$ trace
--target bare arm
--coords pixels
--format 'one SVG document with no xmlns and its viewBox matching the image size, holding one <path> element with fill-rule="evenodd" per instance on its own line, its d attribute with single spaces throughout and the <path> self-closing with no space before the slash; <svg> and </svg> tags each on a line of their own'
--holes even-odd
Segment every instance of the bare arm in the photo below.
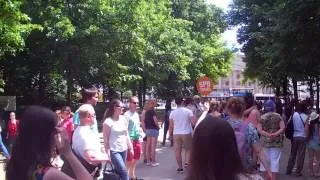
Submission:
<svg viewBox="0 0 320 180">
<path fill-rule="evenodd" d="M 127 129 L 127 133 L 126 131 L 127 135 L 127 142 L 128 150 L 133 150 L 133 147 L 129 134 Z"/>
<path fill-rule="evenodd" d="M 110 135 L 110 127 L 105 123 L 103 123 L 103 134 L 104 144 L 105 150 L 108 155 L 110 155 L 109 139 Z"/>
<path fill-rule="evenodd" d="M 98 156 L 103 154 L 101 153 L 102 154 L 98 154 L 93 150 L 85 150 L 84 155 L 84 159 L 91 164 L 97 165 L 101 163 L 103 160 L 107 161 L 105 160 L 109 160 L 107 158 L 103 159 L 100 159 L 102 158 Z"/>
<path fill-rule="evenodd" d="M 160 129 L 158 122 L 158 120 L 156 116 L 153 116 L 154 123 L 155 123 L 158 129 Z"/>
<path fill-rule="evenodd" d="M 172 138 L 173 133 L 174 125 L 173 119 L 170 119 L 169 122 L 169 134 Z"/>
<path fill-rule="evenodd" d="M 285 129 L 285 124 L 283 120 L 282 119 L 279 123 L 280 129 L 271 135 L 276 136 L 277 136 L 283 133 Z"/>
<path fill-rule="evenodd" d="M 145 122 L 145 111 L 143 111 L 141 115 L 141 126 L 144 132 L 146 131 Z"/>
<path fill-rule="evenodd" d="M 58 129 L 58 131 L 61 131 L 61 136 L 62 140 L 57 140 L 61 138 L 57 137 L 55 137 L 57 145 L 57 146 L 61 154 L 63 154 L 67 160 L 75 174 L 77 180 L 92 180 L 93 178 L 91 175 L 80 162 L 76 156 L 75 156 L 71 150 L 71 148 L 68 140 L 68 136 L 65 131 L 66 130 L 62 130 Z M 44 176 L 44 180 L 57 180 L 55 179 L 64 180 L 70 180 L 74 179 L 72 178 L 60 171 L 54 168 L 50 168 Z"/>
<path fill-rule="evenodd" d="M 197 122 L 197 117 L 194 115 L 193 115 L 190 117 L 191 123 L 194 127 L 195 126 Z"/>
<path fill-rule="evenodd" d="M 310 126 L 309 123 L 306 123 L 305 125 L 305 129 L 304 129 L 307 137 L 309 137 L 310 134 L 309 129 Z"/>
<path fill-rule="evenodd" d="M 262 129 L 262 126 L 260 122 L 258 122 L 257 129 L 259 134 L 263 136 L 269 137 L 271 134 L 267 132 Z"/>
</svg>

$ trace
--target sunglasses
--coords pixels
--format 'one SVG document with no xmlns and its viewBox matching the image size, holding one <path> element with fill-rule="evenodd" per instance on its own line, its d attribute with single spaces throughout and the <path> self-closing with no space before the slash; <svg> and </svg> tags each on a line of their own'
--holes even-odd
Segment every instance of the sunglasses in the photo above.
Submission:
<svg viewBox="0 0 320 180">
<path fill-rule="evenodd" d="M 140 103 L 138 102 L 131 102 L 132 104 L 136 104 L 136 105 Z"/>
<path fill-rule="evenodd" d="M 115 107 L 125 108 L 124 107 L 124 106 L 119 105 L 115 105 Z"/>
</svg>

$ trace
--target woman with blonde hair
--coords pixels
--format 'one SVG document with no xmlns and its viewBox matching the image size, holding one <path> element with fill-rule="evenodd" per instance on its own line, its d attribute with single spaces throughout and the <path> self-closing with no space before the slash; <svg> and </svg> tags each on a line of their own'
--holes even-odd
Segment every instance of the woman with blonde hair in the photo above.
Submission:
<svg viewBox="0 0 320 180">
<path fill-rule="evenodd" d="M 158 124 L 158 120 L 156 116 L 156 113 L 154 109 L 156 105 L 156 101 L 154 100 L 148 100 L 145 105 L 141 120 L 142 120 L 142 126 L 145 132 L 147 137 L 146 150 L 147 165 L 156 166 L 160 164 L 156 162 L 155 157 L 155 151 L 160 128 Z"/>
</svg>

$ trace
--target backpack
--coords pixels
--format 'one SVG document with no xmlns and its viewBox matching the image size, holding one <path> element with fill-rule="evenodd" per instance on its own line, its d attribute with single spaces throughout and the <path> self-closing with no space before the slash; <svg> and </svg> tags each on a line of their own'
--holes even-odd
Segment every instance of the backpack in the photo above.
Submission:
<svg viewBox="0 0 320 180">
<path fill-rule="evenodd" d="M 286 125 L 285 132 L 285 136 L 287 139 L 292 140 L 293 138 L 294 131 L 294 127 L 293 123 L 292 114 L 288 121 Z"/>
<path fill-rule="evenodd" d="M 241 158 L 243 158 L 245 155 L 246 150 L 247 146 L 246 147 L 247 143 L 247 139 L 246 132 L 248 126 L 248 122 L 241 122 L 241 123 L 237 125 L 237 126 L 233 128 L 234 130 L 237 143 L 238 150 Z"/>
</svg>

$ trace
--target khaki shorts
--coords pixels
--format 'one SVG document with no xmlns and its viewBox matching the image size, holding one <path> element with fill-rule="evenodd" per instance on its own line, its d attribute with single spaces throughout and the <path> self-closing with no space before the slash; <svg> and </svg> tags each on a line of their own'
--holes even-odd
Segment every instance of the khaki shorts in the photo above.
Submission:
<svg viewBox="0 0 320 180">
<path fill-rule="evenodd" d="M 183 146 L 186 150 L 191 150 L 192 142 L 192 135 L 190 134 L 178 135 L 180 134 L 176 134 L 174 135 L 173 136 L 173 141 L 174 147 L 175 149 L 180 148 L 180 150 Z"/>
</svg>

